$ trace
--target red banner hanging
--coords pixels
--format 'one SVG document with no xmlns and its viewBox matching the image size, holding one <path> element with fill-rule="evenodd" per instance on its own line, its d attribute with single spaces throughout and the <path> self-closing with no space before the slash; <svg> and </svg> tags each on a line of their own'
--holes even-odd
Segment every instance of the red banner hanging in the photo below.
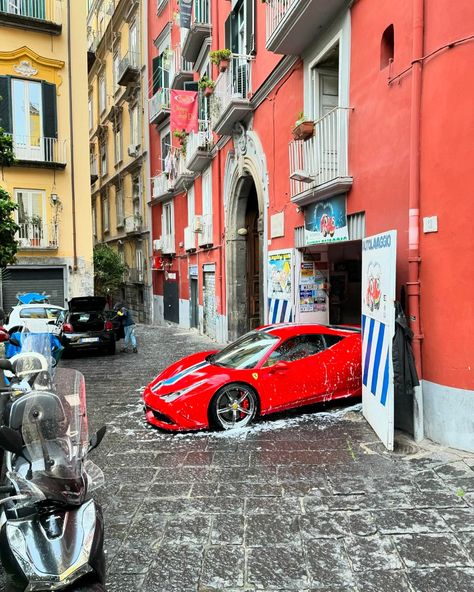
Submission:
<svg viewBox="0 0 474 592">
<path fill-rule="evenodd" d="M 194 91 L 185 91 L 172 89 L 170 92 L 170 127 L 171 131 L 198 132 L 198 93 Z"/>
</svg>

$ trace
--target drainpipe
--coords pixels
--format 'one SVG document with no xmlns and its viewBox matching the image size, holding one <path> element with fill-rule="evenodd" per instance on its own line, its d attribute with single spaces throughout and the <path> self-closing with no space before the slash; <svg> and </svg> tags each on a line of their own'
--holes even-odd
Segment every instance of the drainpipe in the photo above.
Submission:
<svg viewBox="0 0 474 592">
<path fill-rule="evenodd" d="M 408 302 L 409 324 L 414 334 L 413 341 L 413 349 L 418 376 L 422 378 L 422 359 L 421 344 L 423 337 L 421 330 L 420 313 L 420 265 L 421 261 L 419 239 L 420 215 L 420 160 L 421 110 L 424 37 L 424 0 L 414 0 L 413 5 L 414 10 L 413 21 L 413 57 L 412 64 L 413 68 L 411 98 L 410 145 L 409 202 L 409 257 L 407 290 Z M 421 387 L 416 387 L 414 397 L 414 436 L 416 442 L 423 438 L 423 404 Z"/>
<path fill-rule="evenodd" d="M 76 272 L 78 268 L 77 247 L 76 209 L 75 180 L 74 138 L 73 111 L 73 103 L 72 98 L 73 94 L 72 81 L 72 67 L 71 58 L 72 54 L 71 31 L 71 0 L 67 0 L 67 20 L 68 42 L 68 66 L 69 88 L 69 108 L 70 130 L 71 158 L 71 189 L 72 211 L 73 235 L 73 259 L 74 257 L 73 271 Z"/>
</svg>

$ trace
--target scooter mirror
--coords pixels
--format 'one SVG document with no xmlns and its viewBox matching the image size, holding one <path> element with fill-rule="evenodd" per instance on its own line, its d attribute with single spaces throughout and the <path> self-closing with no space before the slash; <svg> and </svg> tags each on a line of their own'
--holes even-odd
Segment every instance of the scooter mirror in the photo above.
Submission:
<svg viewBox="0 0 474 592">
<path fill-rule="evenodd" d="M 102 426 L 97 432 L 91 439 L 89 445 L 89 452 L 90 452 L 99 446 L 103 439 L 105 435 L 107 430 L 106 426 Z"/>
<path fill-rule="evenodd" d="M 4 359 L 0 359 L 0 370 L 7 370 L 11 372 L 14 372 L 14 370 L 10 360 Z"/>
<path fill-rule="evenodd" d="M 0 447 L 7 451 L 11 452 L 19 456 L 23 456 L 23 442 L 22 437 L 19 432 L 5 426 L 0 428 Z"/>
</svg>

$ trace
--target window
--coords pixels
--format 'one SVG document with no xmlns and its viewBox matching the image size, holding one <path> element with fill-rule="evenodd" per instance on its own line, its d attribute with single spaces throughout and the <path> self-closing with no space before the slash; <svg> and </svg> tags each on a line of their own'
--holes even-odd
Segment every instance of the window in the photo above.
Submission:
<svg viewBox="0 0 474 592">
<path fill-rule="evenodd" d="M 202 201 L 203 223 L 203 231 L 199 236 L 199 245 L 211 245 L 213 242 L 212 207 L 212 182 L 211 167 L 209 167 L 203 172 L 202 179 Z"/>
<path fill-rule="evenodd" d="M 129 40 L 130 64 L 133 66 L 138 66 L 139 61 L 138 56 L 139 51 L 138 42 L 138 29 L 137 24 L 135 21 L 130 25 L 129 32 Z"/>
<path fill-rule="evenodd" d="M 120 54 L 118 51 L 114 53 L 113 62 L 113 76 L 114 88 L 114 92 L 116 92 L 120 87 L 118 83 L 119 77 L 119 68 L 121 59 L 120 58 Z"/>
<path fill-rule="evenodd" d="M 307 335 L 301 335 L 288 339 L 272 352 L 265 364 L 265 366 L 270 366 L 280 361 L 291 362 L 295 361 L 320 353 L 326 349 L 325 343 L 322 335 L 312 334 Z"/>
<path fill-rule="evenodd" d="M 172 202 L 168 202 L 163 204 L 162 225 L 162 233 L 164 237 L 173 237 L 174 235 L 173 205 Z"/>
<path fill-rule="evenodd" d="M 15 199 L 18 206 L 16 217 L 20 229 L 18 235 L 19 242 L 21 246 L 48 246 L 48 227 L 46 223 L 46 199 L 45 192 L 41 190 L 33 190 L 17 189 L 15 192 Z"/>
<path fill-rule="evenodd" d="M 108 172 L 108 170 L 107 165 L 108 167 L 107 158 L 107 145 L 106 141 L 102 141 L 100 145 L 100 152 L 101 176 L 106 176 Z"/>
<path fill-rule="evenodd" d="M 93 106 L 93 97 L 91 93 L 90 92 L 88 99 L 88 104 L 89 124 L 89 130 L 92 131 L 94 125 Z"/>
<path fill-rule="evenodd" d="M 59 308 L 39 307 L 33 308 L 25 308 L 20 311 L 20 318 L 25 319 L 49 319 L 54 320 L 58 319 L 61 315 L 63 311 Z"/>
<path fill-rule="evenodd" d="M 103 195 L 102 200 L 102 219 L 103 231 L 108 233 L 109 229 L 109 204 L 108 197 L 107 195 Z"/>
<path fill-rule="evenodd" d="M 57 136 L 57 119 L 56 86 L 44 81 L 34 81 L 15 78 L 8 76 L 0 76 L 0 95 L 2 99 L 0 103 L 0 125 L 7 132 L 13 134 L 15 157 L 20 160 L 50 162 L 54 161 L 55 148 Z"/>
<path fill-rule="evenodd" d="M 133 212 L 136 222 L 141 221 L 141 188 L 140 177 L 137 176 L 132 179 L 132 192 Z"/>
<path fill-rule="evenodd" d="M 187 193 L 187 198 L 188 220 L 188 226 L 192 228 L 193 226 L 195 214 L 195 198 L 194 185 L 192 185 L 189 189 Z"/>
<path fill-rule="evenodd" d="M 384 32 L 382 36 L 381 46 L 380 65 L 381 70 L 387 67 L 394 58 L 394 25 L 389 25 Z"/>
<path fill-rule="evenodd" d="M 136 252 L 136 264 L 139 282 L 143 279 L 144 265 L 144 261 L 143 252 L 141 248 L 142 247 L 137 247 Z"/>
<path fill-rule="evenodd" d="M 169 39 L 158 48 L 159 55 L 153 59 L 152 67 L 153 71 L 153 94 L 156 94 L 161 88 L 170 88 L 170 80 L 171 58 L 172 54 L 170 46 L 171 44 Z"/>
<path fill-rule="evenodd" d="M 136 105 L 130 109 L 130 142 L 131 146 L 136 147 L 140 145 L 139 122 L 139 114 L 138 105 Z"/>
<path fill-rule="evenodd" d="M 162 172 L 169 172 L 169 167 L 167 166 L 168 162 L 168 157 L 171 151 L 171 135 L 169 126 L 165 127 L 160 133 L 161 155 L 162 163 Z"/>
<path fill-rule="evenodd" d="M 333 335 L 326 334 L 324 337 L 326 343 L 326 347 L 329 348 L 338 343 L 344 339 L 344 337 Z"/>
<path fill-rule="evenodd" d="M 254 368 L 264 357 L 267 353 L 278 341 L 278 337 L 264 332 L 257 331 L 248 333 L 216 354 L 214 354 L 208 358 L 209 363 L 220 366 L 237 369 L 247 369 Z"/>
<path fill-rule="evenodd" d="M 93 236 L 96 237 L 97 237 L 97 219 L 96 202 L 94 199 L 94 202 L 92 206 L 92 224 Z"/>
<path fill-rule="evenodd" d="M 124 223 L 124 195 L 123 188 L 121 187 L 116 190 L 116 227 L 122 227 Z"/>
<path fill-rule="evenodd" d="M 117 165 L 123 160 L 122 151 L 123 140 L 122 139 L 122 126 L 118 125 L 115 130 L 114 138 L 115 158 L 115 165 Z"/>
<path fill-rule="evenodd" d="M 99 76 L 99 108 L 100 114 L 103 114 L 106 109 L 107 103 L 106 86 L 106 82 L 105 75 L 104 73 Z"/>
<path fill-rule="evenodd" d="M 230 48 L 233 53 L 246 56 L 255 54 L 255 0 L 240 0 L 236 4 L 225 23 L 225 47 Z"/>
</svg>

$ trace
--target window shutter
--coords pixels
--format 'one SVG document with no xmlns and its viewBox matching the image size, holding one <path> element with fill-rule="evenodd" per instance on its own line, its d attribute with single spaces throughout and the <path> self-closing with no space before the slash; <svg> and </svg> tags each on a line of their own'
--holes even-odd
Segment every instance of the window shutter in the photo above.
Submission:
<svg viewBox="0 0 474 592">
<path fill-rule="evenodd" d="M 11 94 L 11 76 L 0 76 L 0 125 L 6 132 L 13 133 L 12 124 Z"/>
<path fill-rule="evenodd" d="M 157 56 L 159 57 L 153 58 L 153 94 L 157 93 L 161 86 L 161 56 Z"/>
<path fill-rule="evenodd" d="M 43 134 L 45 138 L 57 138 L 58 133 L 57 118 L 57 108 L 56 89 L 56 85 L 41 81 L 42 89 L 43 117 Z"/>
<path fill-rule="evenodd" d="M 248 55 L 255 55 L 256 51 L 256 32 L 255 34 L 256 26 L 256 21 L 255 14 L 256 10 L 255 3 L 256 0 L 246 0 L 246 47 Z"/>
<path fill-rule="evenodd" d="M 231 23 L 232 13 L 231 13 L 225 22 L 225 47 L 227 48 L 231 48 Z"/>
</svg>

